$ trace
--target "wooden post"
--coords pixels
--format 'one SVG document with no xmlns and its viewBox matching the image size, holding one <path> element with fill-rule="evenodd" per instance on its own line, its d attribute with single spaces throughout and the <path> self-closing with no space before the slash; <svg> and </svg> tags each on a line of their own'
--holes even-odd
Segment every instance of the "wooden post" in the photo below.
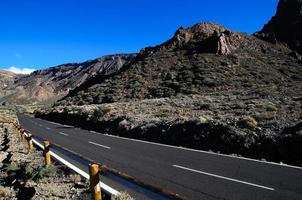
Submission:
<svg viewBox="0 0 302 200">
<path fill-rule="evenodd" d="M 18 135 L 21 142 L 22 140 L 22 135 L 23 129 L 21 128 L 19 128 Z"/>
<path fill-rule="evenodd" d="M 21 136 L 21 140 L 23 143 L 26 139 L 26 137 L 24 129 L 22 129 Z"/>
<path fill-rule="evenodd" d="M 89 166 L 90 182 L 90 187 L 92 195 L 92 200 L 100 200 L 102 199 L 101 190 L 99 184 L 100 179 L 99 178 L 99 165 L 97 164 L 92 164 Z"/>
<path fill-rule="evenodd" d="M 32 134 L 30 133 L 29 133 L 27 138 L 28 144 L 28 150 L 29 152 L 33 152 L 34 150 L 32 138 Z"/>
<path fill-rule="evenodd" d="M 51 165 L 51 161 L 50 148 L 50 142 L 48 141 L 44 141 L 44 153 L 45 165 L 47 166 Z"/>
</svg>

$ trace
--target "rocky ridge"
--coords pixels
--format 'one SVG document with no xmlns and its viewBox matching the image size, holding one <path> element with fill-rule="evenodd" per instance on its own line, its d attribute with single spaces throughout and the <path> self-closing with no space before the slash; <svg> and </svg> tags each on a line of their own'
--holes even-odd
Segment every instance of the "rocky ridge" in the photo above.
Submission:
<svg viewBox="0 0 302 200">
<path fill-rule="evenodd" d="M 247 35 L 240 33 L 233 32 L 226 28 L 218 24 L 210 23 L 199 23 L 187 29 L 182 27 L 177 30 L 172 39 L 156 47 L 152 48 L 146 48 L 141 51 L 142 55 L 146 51 L 153 52 L 158 50 L 162 51 L 167 50 L 176 50 L 187 49 L 188 51 L 192 50 L 193 52 L 200 53 L 212 53 L 220 55 L 227 55 L 239 48 L 247 47 L 256 48 L 260 46 L 255 45 L 251 47 L 253 42 Z"/>
<path fill-rule="evenodd" d="M 4 96 L 8 95 L 14 91 L 12 91 L 9 89 L 8 88 L 12 85 L 14 84 L 14 80 L 19 76 L 22 76 L 20 75 L 14 74 L 14 73 L 2 70 L 0 70 L 0 89 L 1 93 L 0 94 L 0 98 L 4 97 Z"/>
<path fill-rule="evenodd" d="M 262 87 L 272 91 L 280 92 L 287 87 L 293 87 L 293 91 L 297 91 L 295 86 L 301 81 L 301 69 L 298 58 L 292 55 L 292 51 L 283 45 L 268 43 L 243 33 L 234 32 L 216 24 L 202 23 L 193 26 L 187 29 L 179 29 L 173 38 L 159 46 L 142 49 L 138 56 L 125 66 L 124 70 L 107 78 L 102 79 L 98 76 L 94 79 L 87 81 L 57 104 L 63 105 L 66 104 L 80 104 L 105 103 L 147 99 L 168 97 L 180 95 L 197 94 L 203 94 L 213 92 L 226 92 L 235 91 L 239 93 L 249 91 L 257 93 Z"/>
<path fill-rule="evenodd" d="M 302 54 L 302 0 L 280 0 L 277 9 L 276 13 L 266 25 L 264 25 L 263 29 L 255 34 L 258 37 L 265 40 L 273 43 L 280 42 L 286 43 L 290 48 L 296 51 L 301 54 Z"/>
<path fill-rule="evenodd" d="M 118 54 L 116 55 L 111 55 L 88 61 L 81 63 L 70 63 L 35 71 L 29 75 L 17 76 L 8 80 L 10 80 L 6 85 L 6 87 L 0 87 L 1 93 L 0 102 L 17 103 L 21 104 L 28 103 L 51 103 L 63 97 L 71 90 L 80 85 L 88 79 L 97 75 L 107 76 L 121 69 L 121 67 L 135 56 L 135 54 Z M 6 79 L 0 78 L 1 82 Z"/>
</svg>

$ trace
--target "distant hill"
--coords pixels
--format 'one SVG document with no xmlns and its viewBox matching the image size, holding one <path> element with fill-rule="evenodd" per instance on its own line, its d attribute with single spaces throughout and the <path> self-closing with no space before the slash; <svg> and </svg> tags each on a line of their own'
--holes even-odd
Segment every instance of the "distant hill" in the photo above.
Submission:
<svg viewBox="0 0 302 200">
<path fill-rule="evenodd" d="M 10 86 L 14 84 L 14 80 L 21 75 L 16 74 L 12 72 L 1 70 L 0 71 L 0 99 L 8 95 L 9 95 L 14 92 L 13 90 L 9 89 Z"/>
<path fill-rule="evenodd" d="M 107 76 L 119 70 L 127 62 L 133 58 L 136 54 L 118 54 L 116 55 L 111 55 L 88 61 L 81 63 L 73 63 L 65 64 L 43 70 L 38 70 L 33 72 L 29 75 L 18 76 L 11 73 L 1 73 L 0 79 L 0 83 L 4 82 L 0 88 L 1 91 L 0 102 L 17 103 L 21 104 L 28 103 L 51 103 L 65 96 L 71 90 L 79 86 L 88 79 L 97 75 Z"/>
<path fill-rule="evenodd" d="M 13 78 L 17 76 L 19 75 L 12 72 L 3 70 L 0 70 L 0 74 L 1 78 Z"/>
</svg>

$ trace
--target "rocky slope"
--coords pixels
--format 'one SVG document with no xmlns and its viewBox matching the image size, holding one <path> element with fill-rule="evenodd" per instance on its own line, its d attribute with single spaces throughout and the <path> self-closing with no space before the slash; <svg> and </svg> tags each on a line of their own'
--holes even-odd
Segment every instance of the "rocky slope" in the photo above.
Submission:
<svg viewBox="0 0 302 200">
<path fill-rule="evenodd" d="M 294 51 L 279 43 L 273 44 L 249 35 L 232 31 L 216 24 L 206 23 L 200 23 L 186 29 L 180 28 L 170 40 L 158 46 L 142 49 L 138 56 L 117 73 L 105 78 L 98 76 L 84 83 L 53 107 L 35 114 L 46 119 L 67 123 L 102 132 L 146 140 L 206 150 L 212 150 L 230 154 L 234 153 L 255 158 L 265 158 L 270 160 L 302 165 L 301 145 L 302 137 L 301 133 L 302 85 L 302 69 L 301 60 Z"/>
<path fill-rule="evenodd" d="M 20 75 L 14 74 L 14 73 L 2 70 L 0 70 L 0 98 L 1 98 L 10 94 L 14 92 L 13 91 L 9 89 L 8 90 L 9 86 L 13 85 L 15 79 L 19 76 L 22 76 Z"/>
<path fill-rule="evenodd" d="M 38 70 L 26 76 L 18 76 L 15 80 L 11 78 L 5 87 L 0 88 L 2 96 L 1 97 L 0 102 L 19 103 L 23 104 L 26 103 L 50 103 L 63 97 L 71 90 L 80 85 L 88 79 L 96 75 L 107 76 L 119 70 L 123 65 L 134 57 L 135 54 L 122 54 L 118 55 L 114 55 L 106 56 L 93 60 L 81 63 L 71 63 L 49 68 L 44 70 Z M 0 77 L 0 81 L 6 80 Z"/>
<path fill-rule="evenodd" d="M 255 34 L 258 37 L 266 40 L 270 42 L 276 43 L 277 41 L 286 43 L 289 47 L 298 52 L 302 55 L 302 0 L 281 0 L 278 5 L 277 11 L 275 16 L 265 25 L 261 31 Z"/>
<path fill-rule="evenodd" d="M 234 32 L 216 24 L 202 23 L 193 26 L 187 29 L 180 28 L 172 39 L 163 44 L 156 47 L 146 48 L 119 73 L 102 80 L 99 76 L 82 85 L 74 92 L 70 93 L 64 100 L 60 101 L 60 105 L 71 104 L 83 104 L 116 102 L 168 97 L 180 95 L 197 94 L 202 95 L 212 93 L 225 95 L 234 93 L 235 96 L 241 96 L 247 93 L 261 97 L 273 96 L 276 97 L 299 95 L 302 76 L 301 72 L 301 60 L 297 58 L 293 52 L 284 46 L 265 42 L 254 37 L 242 33 Z"/>
</svg>

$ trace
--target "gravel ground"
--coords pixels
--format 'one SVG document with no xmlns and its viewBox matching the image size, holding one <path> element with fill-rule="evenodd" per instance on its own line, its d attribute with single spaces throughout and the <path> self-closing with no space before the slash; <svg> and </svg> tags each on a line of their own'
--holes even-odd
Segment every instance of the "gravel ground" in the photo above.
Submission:
<svg viewBox="0 0 302 200">
<path fill-rule="evenodd" d="M 0 199 L 32 199 L 36 200 L 53 199 L 90 199 L 89 186 L 87 181 L 76 174 L 57 163 L 53 166 L 48 168 L 44 167 L 44 161 L 42 155 L 42 151 L 38 150 L 29 153 L 27 149 L 27 142 L 20 142 L 16 134 L 15 128 L 11 125 L 5 125 L 0 126 L 0 143 L 2 144 L 0 154 L 0 169 L 1 167 L 0 176 L 0 180 L 1 184 L 0 189 Z M 19 172 L 23 172 L 21 176 Z M 23 175 L 27 173 L 31 175 Z M 35 176 L 32 174 L 38 174 Z"/>
<path fill-rule="evenodd" d="M 5 124 L 0 124 L 0 184 L 0 199 L 20 199 L 24 200 L 28 199 L 39 200 L 71 199 L 80 200 L 91 199 L 89 188 L 89 182 L 85 179 L 59 163 L 54 162 L 54 164 L 50 167 L 45 167 L 42 152 L 41 150 L 36 149 L 32 152 L 28 152 L 27 142 L 20 142 L 13 125 Z M 7 109 L 0 108 L 0 121 L 15 121 L 15 111 Z M 135 200 L 126 193 L 124 192 L 119 195 L 111 198 L 115 200 Z"/>
</svg>

